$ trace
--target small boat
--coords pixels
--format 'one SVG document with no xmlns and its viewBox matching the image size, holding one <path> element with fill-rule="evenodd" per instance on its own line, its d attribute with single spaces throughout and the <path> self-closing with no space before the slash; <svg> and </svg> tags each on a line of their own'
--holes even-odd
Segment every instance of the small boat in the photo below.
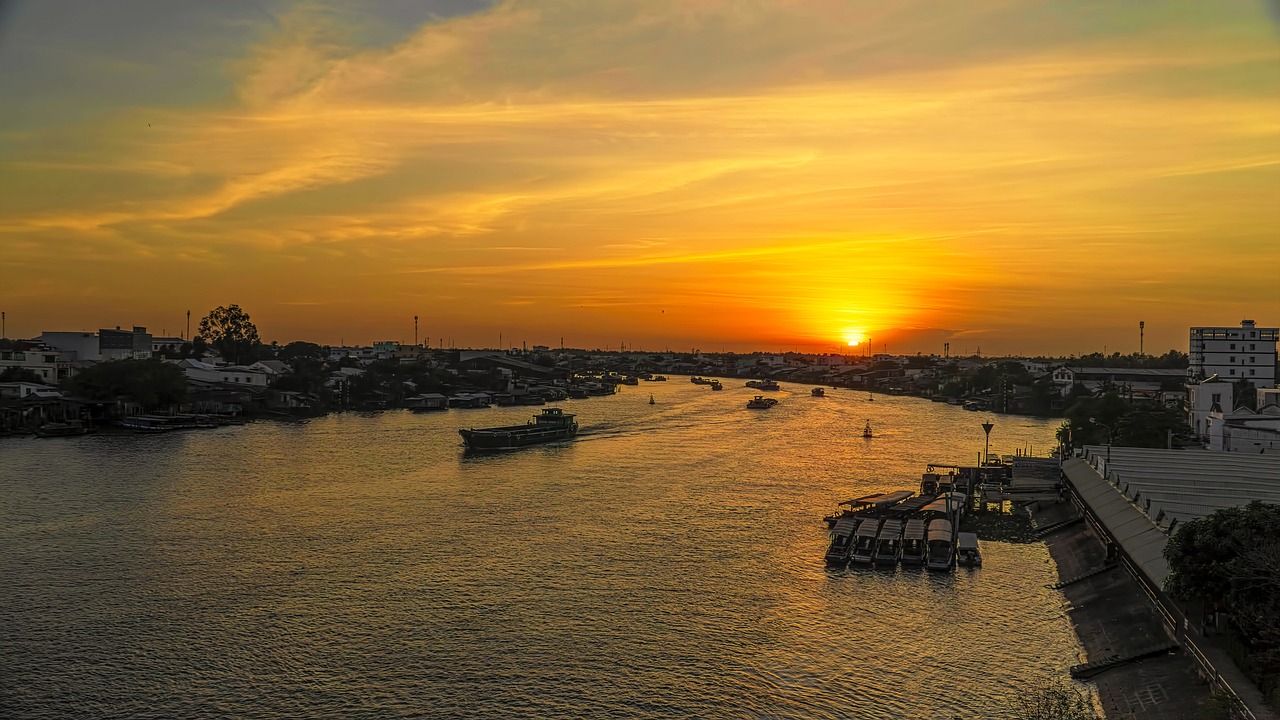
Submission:
<svg viewBox="0 0 1280 720">
<path fill-rule="evenodd" d="M 874 436 L 869 420 L 868 419 L 865 426 L 863 431 L 862 436 L 867 439 L 873 438 Z"/>
<path fill-rule="evenodd" d="M 653 378 L 654 381 L 661 382 L 667 381 L 667 377 L 662 375 L 658 375 Z"/>
<path fill-rule="evenodd" d="M 900 559 L 903 566 L 919 566 L 924 564 L 926 551 L 925 537 L 926 523 L 923 518 L 913 518 L 907 521 L 903 534 L 903 539 Z"/>
<path fill-rule="evenodd" d="M 926 565 L 929 570 L 951 570 L 955 557 L 955 550 L 952 541 L 952 523 L 945 519 L 936 519 L 929 523 L 927 530 L 927 548 Z"/>
<path fill-rule="evenodd" d="M 723 385 L 717 380 L 713 380 L 710 385 L 711 390 L 716 391 L 723 391 Z"/>
<path fill-rule="evenodd" d="M 960 566 L 978 568 L 982 567 L 982 561 L 978 546 L 977 534 L 970 532 L 961 532 L 956 534 L 957 562 Z"/>
<path fill-rule="evenodd" d="M 758 395 L 746 403 L 746 407 L 750 409 L 768 409 L 776 405 L 778 401 L 772 398 L 768 398 Z"/>
<path fill-rule="evenodd" d="M 898 519 L 886 519 L 883 523 L 877 539 L 874 563 L 879 566 L 895 566 L 898 562 L 902 551 L 901 540 L 903 528 L 903 521 Z"/>
<path fill-rule="evenodd" d="M 780 390 L 780 386 L 773 379 L 764 379 L 760 380 L 752 380 L 745 383 L 745 386 L 765 391 L 776 391 Z"/>
<path fill-rule="evenodd" d="M 816 387 L 812 389 L 811 394 L 814 397 L 825 397 L 825 390 L 820 387 Z"/>
<path fill-rule="evenodd" d="M 459 429 L 466 447 L 470 450 L 496 450 L 511 449 L 572 438 L 577 434 L 579 427 L 572 414 L 566 414 L 559 408 L 546 408 L 530 422 L 522 426 L 511 426 L 483 429 Z"/>
<path fill-rule="evenodd" d="M 873 393 L 869 392 L 868 395 L 868 401 L 869 401 L 873 402 L 875 398 L 874 397 Z"/>
<path fill-rule="evenodd" d="M 843 517 L 836 522 L 830 533 L 830 544 L 825 556 L 826 563 L 830 566 L 838 566 L 847 562 L 852 544 L 853 537 L 858 524 L 857 518 L 851 517 Z"/>
<path fill-rule="evenodd" d="M 860 564 L 871 564 L 874 560 L 879 532 L 882 520 L 878 518 L 867 518 L 860 523 L 856 531 L 854 539 L 854 545 L 850 555 L 850 562 Z"/>
<path fill-rule="evenodd" d="M 649 402 L 650 406 L 651 405 L 657 404 L 655 402 L 654 396 L 651 394 Z"/>
<path fill-rule="evenodd" d="M 87 433 L 87 429 L 81 422 L 54 422 L 52 423 L 44 423 L 33 431 L 37 437 L 59 437 L 83 435 Z"/>
<path fill-rule="evenodd" d="M 703 385 L 709 385 L 716 381 L 710 379 L 706 379 L 699 376 L 694 376 L 696 377 L 691 377 L 690 382 L 694 384 Z"/>
</svg>

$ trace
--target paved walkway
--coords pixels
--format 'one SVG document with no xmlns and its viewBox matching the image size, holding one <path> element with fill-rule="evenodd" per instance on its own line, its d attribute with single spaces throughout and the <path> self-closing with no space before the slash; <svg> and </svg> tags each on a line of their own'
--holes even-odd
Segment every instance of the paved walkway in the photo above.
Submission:
<svg viewBox="0 0 1280 720">
<path fill-rule="evenodd" d="M 1133 578 L 1121 566 L 1062 589 L 1064 596 L 1070 605 L 1069 616 L 1085 651 L 1079 662 L 1132 653 L 1170 638 L 1159 614 Z M 1207 717 L 1215 704 L 1207 685 L 1198 678 L 1194 661 L 1180 652 L 1111 669 L 1091 679 L 1108 720 L 1196 720 Z M 1084 524 L 1077 524 L 1046 536 L 1045 541 L 1058 567 L 1060 580 L 1068 580 L 1104 566 L 1106 545 Z M 1075 516 L 1074 506 L 1066 502 L 1042 504 L 1035 514 L 1038 526 Z"/>
</svg>

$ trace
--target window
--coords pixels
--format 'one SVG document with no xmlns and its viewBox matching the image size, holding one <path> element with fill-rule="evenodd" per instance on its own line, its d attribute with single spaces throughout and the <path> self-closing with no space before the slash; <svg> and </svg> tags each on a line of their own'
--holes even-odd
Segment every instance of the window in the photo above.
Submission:
<svg viewBox="0 0 1280 720">
<path fill-rule="evenodd" d="M 1230 355 L 1229 360 L 1230 363 L 1234 363 L 1236 359 L 1235 356 L 1231 356 Z"/>
<path fill-rule="evenodd" d="M 1251 343 L 1249 347 L 1249 350 L 1255 350 L 1256 348 L 1255 344 Z"/>
<path fill-rule="evenodd" d="M 1256 362 L 1256 358 L 1252 356 L 1249 357 L 1249 361 L 1250 363 L 1254 363 Z"/>
<path fill-rule="evenodd" d="M 1249 375 L 1253 376 L 1254 375 L 1256 374 L 1256 370 L 1252 368 L 1250 369 L 1249 370 Z"/>
<path fill-rule="evenodd" d="M 1212 396 L 1212 401 L 1213 403 L 1217 403 L 1221 402 L 1221 394 L 1219 393 L 1214 393 Z"/>
<path fill-rule="evenodd" d="M 1230 350 L 1234 350 L 1236 349 L 1236 345 L 1235 343 L 1231 343 L 1229 347 Z"/>
<path fill-rule="evenodd" d="M 1237 373 L 1236 372 L 1234 368 L 1233 368 L 1231 368 L 1229 374 L 1233 376 Z"/>
</svg>

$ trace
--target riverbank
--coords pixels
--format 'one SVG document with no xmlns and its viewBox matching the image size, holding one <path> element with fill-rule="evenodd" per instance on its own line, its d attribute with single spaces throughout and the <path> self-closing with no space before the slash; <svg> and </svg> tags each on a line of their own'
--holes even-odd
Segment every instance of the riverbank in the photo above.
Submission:
<svg viewBox="0 0 1280 720">
<path fill-rule="evenodd" d="M 1121 567 L 1114 567 L 1060 589 L 1068 606 L 1068 617 L 1083 648 L 1080 663 L 1098 660 L 1109 656 L 1125 656 L 1171 640 L 1158 613 L 1135 580 Z M 1193 660 L 1180 653 L 1171 653 L 1113 668 L 1090 679 L 1107 720 L 1179 720 L 1226 717 L 1207 686 L 1198 678 Z M 1105 543 L 1084 523 L 1077 523 L 1047 535 L 1044 540 L 1057 567 L 1059 582 L 1066 582 L 1106 567 Z M 1068 502 L 1040 506 L 1033 515 L 1037 526 L 1041 527 L 1078 516 L 1077 508 Z"/>
</svg>

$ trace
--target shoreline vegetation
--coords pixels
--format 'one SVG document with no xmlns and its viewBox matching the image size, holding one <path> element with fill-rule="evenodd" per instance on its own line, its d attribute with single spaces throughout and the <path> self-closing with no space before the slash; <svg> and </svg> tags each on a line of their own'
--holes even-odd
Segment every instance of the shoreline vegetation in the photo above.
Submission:
<svg viewBox="0 0 1280 720">
<path fill-rule="evenodd" d="M 253 341 L 195 341 L 157 353 L 153 358 L 81 363 L 54 387 L 20 367 L 0 370 L 0 383 L 33 385 L 17 397 L 0 397 L 0 435 L 35 431 L 45 424 L 68 423 L 99 429 L 133 416 L 191 414 L 227 419 L 303 419 L 347 410 L 370 411 L 404 408 L 419 411 L 495 405 L 531 405 L 610 394 L 622 387 L 665 377 L 700 376 L 748 380 L 765 378 L 802 385 L 916 397 L 998 414 L 1066 418 L 1059 439 L 1077 444 L 1106 441 L 1091 418 L 1117 429 L 1114 443 L 1163 446 L 1169 430 L 1181 437 L 1184 424 L 1175 408 L 1156 398 L 1135 396 L 1132 388 L 1103 381 L 1094 386 L 1054 384 L 1052 369 L 1074 362 L 1112 362 L 1122 366 L 1185 364 L 1186 356 L 1175 352 L 1156 358 L 1134 356 L 1058 359 L 900 357 L 896 358 L 800 354 L 674 353 L 534 349 L 502 351 L 436 349 L 387 343 L 370 348 L 331 348 L 305 342 L 264 345 L 252 334 Z M 1145 428 L 1147 438 L 1125 437 L 1126 428 Z M 34 341 L 3 341 L 6 348 Z"/>
</svg>

